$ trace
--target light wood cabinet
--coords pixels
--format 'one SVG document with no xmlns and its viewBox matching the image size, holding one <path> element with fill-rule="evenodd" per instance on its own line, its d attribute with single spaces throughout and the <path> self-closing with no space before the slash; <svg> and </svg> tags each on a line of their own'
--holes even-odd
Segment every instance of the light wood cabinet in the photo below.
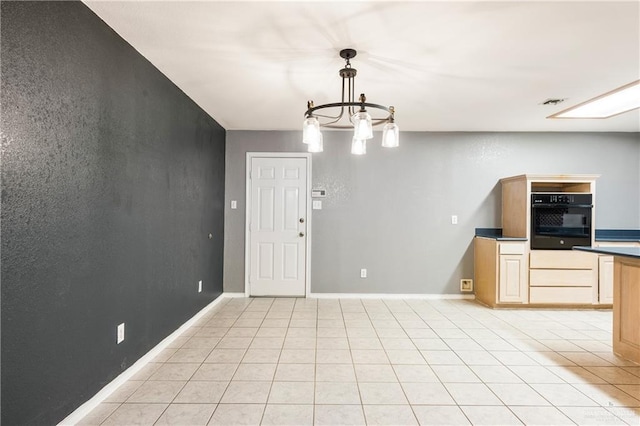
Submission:
<svg viewBox="0 0 640 426">
<path fill-rule="evenodd" d="M 499 255 L 499 294 L 498 303 L 525 303 L 527 300 L 527 285 L 526 281 L 527 273 L 527 269 L 524 254 L 512 254 L 502 255 Z"/>
<path fill-rule="evenodd" d="M 528 303 L 528 259 L 525 242 L 513 241 L 504 242 L 488 238 L 475 237 L 474 242 L 474 274 L 476 282 L 476 299 L 485 304 L 494 307 L 502 305 L 507 306 Z"/>
<path fill-rule="evenodd" d="M 597 258 L 595 254 L 578 251 L 566 250 L 532 250 L 530 255 L 531 269 L 566 269 L 570 270 L 577 269 L 594 269 L 594 262 Z"/>
<path fill-rule="evenodd" d="M 599 257 L 599 302 L 602 304 L 613 304 L 613 290 L 614 268 L 614 257 L 603 255 Z"/>
<path fill-rule="evenodd" d="M 614 353 L 640 364 L 640 309 L 637 308 L 640 304 L 640 259 L 615 256 L 614 261 L 614 286 L 613 329 L 613 348 Z"/>
<path fill-rule="evenodd" d="M 500 273 L 504 268 L 505 274 L 500 283 L 499 303 L 513 300 L 533 305 L 591 305 L 600 303 L 598 288 L 598 256 L 590 253 L 577 252 L 569 250 L 530 250 L 531 232 L 531 193 L 591 193 L 595 201 L 595 182 L 598 175 L 536 175 L 527 174 L 501 179 L 502 191 L 502 232 L 504 237 L 526 238 L 525 249 L 525 261 L 518 262 L 517 258 L 500 258 Z M 524 278 L 519 278 L 521 283 L 525 283 L 525 288 L 516 284 L 516 276 L 521 277 L 520 273 L 524 273 Z M 591 241 L 594 242 L 595 232 L 592 228 Z M 524 268 L 516 273 L 518 266 Z M 596 218 L 592 215 L 592 224 Z"/>
<path fill-rule="evenodd" d="M 474 272 L 476 283 L 476 299 L 492 307 L 526 305 L 543 306 L 610 307 L 614 300 L 614 257 L 572 250 L 530 250 L 531 228 L 531 194 L 540 192 L 555 193 L 592 193 L 594 208 L 595 206 L 595 182 L 599 175 L 532 175 L 528 174 L 501 179 L 502 191 L 502 234 L 504 238 L 476 237 L 474 241 Z M 613 242 L 595 241 L 595 229 L 592 225 L 591 246 L 640 246 L 640 242 Z M 595 225 L 595 207 L 592 213 L 591 223 Z"/>
<path fill-rule="evenodd" d="M 566 304 L 577 305 L 592 304 L 593 296 L 592 288 L 588 287 L 530 287 L 530 304 L 539 304 L 562 305 Z"/>
<path fill-rule="evenodd" d="M 531 250 L 530 255 L 529 286 L 531 304 L 570 304 L 574 305 L 599 303 L 598 296 L 598 260 L 599 256 L 592 253 L 573 251 L 545 250 Z"/>
<path fill-rule="evenodd" d="M 599 175 L 541 175 L 525 174 L 501 179 L 502 195 L 502 234 L 506 237 L 512 237 L 525 238 L 530 241 L 531 237 L 531 194 L 538 192 L 565 193 L 591 193 L 595 204 L 595 182 Z M 595 224 L 595 207 L 592 214 L 592 224 Z M 595 237 L 595 232 L 592 228 L 591 237 L 592 244 Z"/>
<path fill-rule="evenodd" d="M 561 270 L 545 269 L 531 269 L 530 274 L 530 286 L 535 287 L 591 287 L 595 284 L 594 269 L 565 269 Z"/>
<path fill-rule="evenodd" d="M 599 304 L 613 304 L 614 258 L 613 256 L 601 255 L 599 257 L 598 275 L 599 287 Z M 617 241 L 613 242 L 603 241 L 599 241 L 595 243 L 595 247 L 636 247 L 640 246 L 640 242 L 631 242 Z"/>
</svg>

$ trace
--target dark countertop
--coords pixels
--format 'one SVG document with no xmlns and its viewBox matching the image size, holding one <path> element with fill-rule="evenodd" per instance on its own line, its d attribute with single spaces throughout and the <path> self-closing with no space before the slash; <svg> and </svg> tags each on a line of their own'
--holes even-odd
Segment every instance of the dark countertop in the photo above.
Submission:
<svg viewBox="0 0 640 426">
<path fill-rule="evenodd" d="M 640 229 L 595 229 L 595 241 L 600 242 L 640 242 Z M 527 239 L 522 237 L 503 237 L 501 228 L 475 228 L 475 236 L 493 239 L 500 241 L 527 241 Z"/>
<path fill-rule="evenodd" d="M 487 238 L 494 239 L 498 241 L 527 241 L 527 239 L 522 237 L 502 237 L 502 228 L 475 228 L 475 237 L 482 237 Z"/>
<path fill-rule="evenodd" d="M 588 252 L 618 256 L 628 257 L 638 259 L 640 259 L 640 247 L 594 247 L 580 246 L 576 246 L 572 249 Z"/>
</svg>

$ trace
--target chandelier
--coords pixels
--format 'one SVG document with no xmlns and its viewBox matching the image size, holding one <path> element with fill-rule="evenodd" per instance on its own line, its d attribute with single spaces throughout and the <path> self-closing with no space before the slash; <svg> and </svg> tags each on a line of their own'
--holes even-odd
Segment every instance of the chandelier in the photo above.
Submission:
<svg viewBox="0 0 640 426">
<path fill-rule="evenodd" d="M 355 95 L 355 78 L 358 70 L 351 67 L 350 59 L 354 58 L 357 53 L 355 49 L 342 49 L 339 56 L 346 61 L 346 66 L 339 71 L 342 82 L 341 102 L 331 103 L 315 106 L 313 101 L 308 101 L 303 126 L 303 143 L 308 144 L 308 152 L 323 152 L 323 136 L 320 130 L 321 127 L 336 129 L 354 129 L 351 147 L 351 154 L 362 155 L 366 153 L 366 142 L 373 137 L 373 127 L 383 124 L 382 147 L 397 147 L 399 143 L 399 127 L 394 121 L 394 115 L 395 111 L 393 106 L 386 107 L 381 105 L 366 102 L 366 96 L 362 92 L 356 102 Z M 378 117 L 372 117 L 367 110 L 373 110 L 378 113 Z"/>
</svg>

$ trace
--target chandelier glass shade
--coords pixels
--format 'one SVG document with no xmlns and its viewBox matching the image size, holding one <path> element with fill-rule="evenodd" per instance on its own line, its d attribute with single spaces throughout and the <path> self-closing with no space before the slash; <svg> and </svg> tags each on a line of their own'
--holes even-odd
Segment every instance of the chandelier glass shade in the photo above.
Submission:
<svg viewBox="0 0 640 426">
<path fill-rule="evenodd" d="M 391 121 L 385 125 L 383 129 L 382 142 L 382 146 L 390 148 L 399 146 L 399 128 L 395 122 Z"/>
<path fill-rule="evenodd" d="M 305 119 L 303 126 L 303 143 L 308 144 L 312 144 L 317 142 L 321 134 L 320 129 L 319 121 L 314 117 L 312 116 Z"/>
<path fill-rule="evenodd" d="M 303 143 L 308 144 L 308 152 L 322 152 L 323 148 L 321 128 L 340 129 L 353 129 L 353 135 L 351 153 L 361 155 L 366 153 L 366 140 L 373 138 L 373 127 L 384 124 L 382 144 L 383 147 L 399 147 L 399 127 L 394 121 L 394 108 L 366 102 L 366 96 L 362 92 L 356 102 L 355 95 L 355 78 L 357 74 L 357 70 L 351 67 L 350 60 L 355 57 L 357 52 L 353 49 L 344 49 L 340 51 L 340 55 L 347 63 L 339 72 L 342 82 L 341 102 L 331 103 L 315 106 L 313 101 L 308 101 L 303 124 Z M 372 116 L 369 111 L 373 112 L 378 115 Z"/>
</svg>

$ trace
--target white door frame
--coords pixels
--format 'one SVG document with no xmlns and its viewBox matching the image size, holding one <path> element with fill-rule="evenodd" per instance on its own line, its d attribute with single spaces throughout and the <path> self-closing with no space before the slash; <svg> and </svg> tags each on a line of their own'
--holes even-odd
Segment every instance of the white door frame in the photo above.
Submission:
<svg viewBox="0 0 640 426">
<path fill-rule="evenodd" d="M 311 182 L 312 162 L 312 153 L 262 152 L 247 152 L 246 157 L 245 216 L 245 297 L 250 297 L 250 285 L 249 281 L 250 273 L 250 230 L 251 208 L 251 182 L 250 175 L 251 171 L 252 159 L 257 158 L 305 158 L 307 164 L 306 171 L 307 175 L 306 216 L 306 232 L 305 281 L 306 285 L 305 292 L 305 297 L 309 297 L 310 293 L 310 276 L 311 254 L 311 242 L 312 234 L 311 230 L 312 214 L 311 215 L 312 205 L 311 190 L 312 186 Z"/>
</svg>

